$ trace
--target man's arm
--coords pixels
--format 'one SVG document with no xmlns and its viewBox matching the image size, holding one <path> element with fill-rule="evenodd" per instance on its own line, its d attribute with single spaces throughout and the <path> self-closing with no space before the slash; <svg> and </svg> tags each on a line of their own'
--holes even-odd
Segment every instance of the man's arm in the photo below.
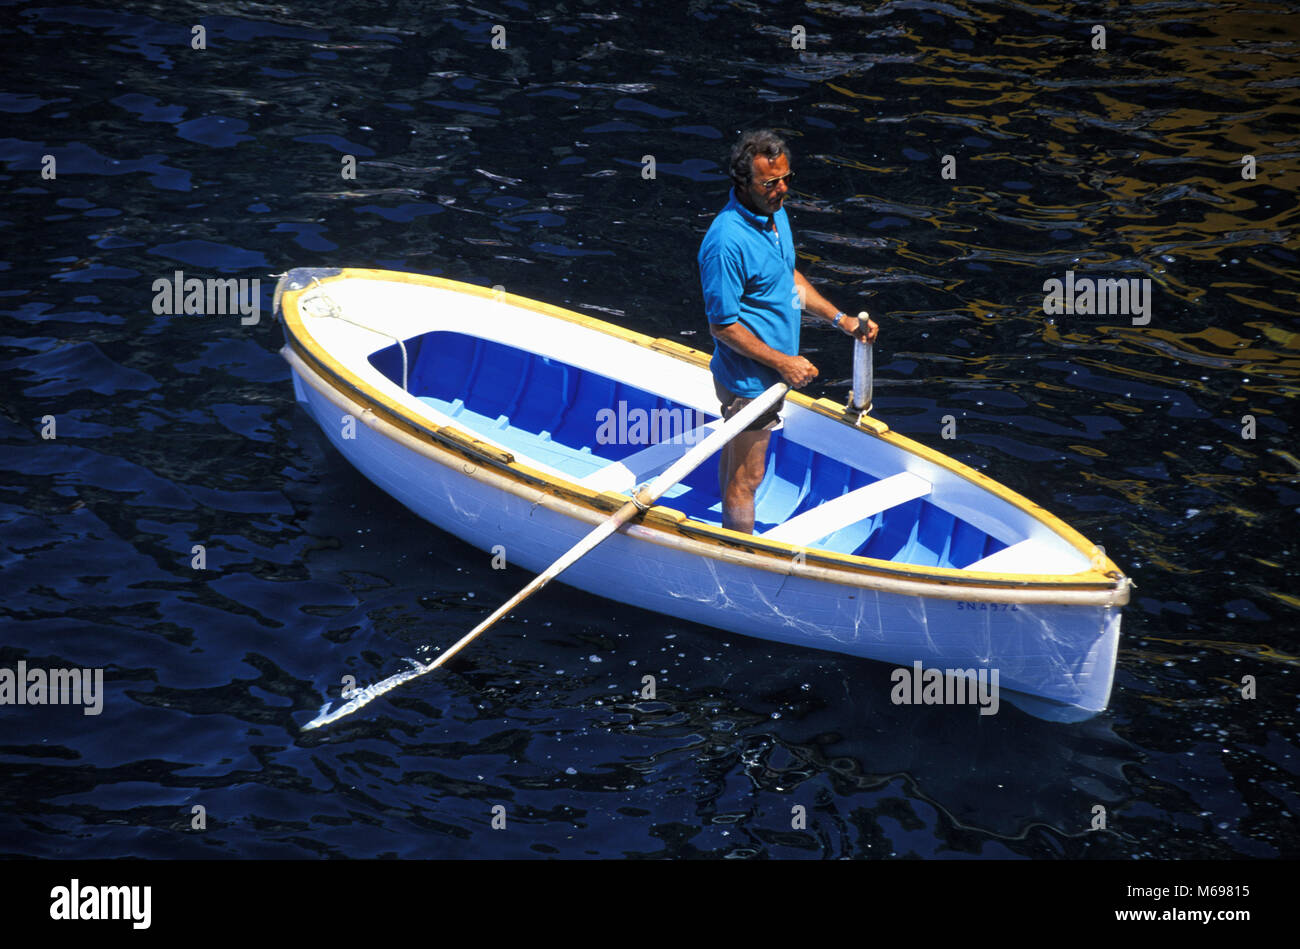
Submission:
<svg viewBox="0 0 1300 949">
<path fill-rule="evenodd" d="M 801 388 L 818 375 L 818 370 L 803 356 L 789 356 L 765 344 L 738 320 L 727 324 L 710 323 L 710 331 L 714 338 L 741 354 L 780 373 L 784 381 L 794 388 Z"/>
<path fill-rule="evenodd" d="M 817 316 L 828 321 L 833 321 L 839 310 L 821 295 L 796 268 L 793 273 L 795 284 L 805 309 Z M 844 332 L 873 343 L 878 333 L 878 326 L 869 317 L 865 322 L 846 314 L 839 325 Z"/>
</svg>

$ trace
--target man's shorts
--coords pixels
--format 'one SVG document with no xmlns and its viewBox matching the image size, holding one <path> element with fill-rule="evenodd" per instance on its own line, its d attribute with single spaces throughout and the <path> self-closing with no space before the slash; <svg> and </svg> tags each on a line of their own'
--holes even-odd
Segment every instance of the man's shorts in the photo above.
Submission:
<svg viewBox="0 0 1300 949">
<path fill-rule="evenodd" d="M 733 394 L 714 377 L 715 392 L 721 404 L 721 413 L 724 420 L 732 418 L 754 399 Z M 781 427 L 783 423 L 780 413 L 784 405 L 784 396 L 770 409 L 761 415 L 744 430 L 747 431 L 771 431 Z"/>
</svg>

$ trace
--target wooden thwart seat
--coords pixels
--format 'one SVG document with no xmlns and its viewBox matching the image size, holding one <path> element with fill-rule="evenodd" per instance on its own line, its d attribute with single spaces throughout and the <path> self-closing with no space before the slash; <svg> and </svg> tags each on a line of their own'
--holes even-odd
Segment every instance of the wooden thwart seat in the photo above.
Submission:
<svg viewBox="0 0 1300 949">
<path fill-rule="evenodd" d="M 581 479 L 578 484 L 593 490 L 621 492 L 629 490 L 646 480 L 660 473 L 707 437 L 721 424 L 722 420 L 714 420 L 671 439 L 650 445 L 635 453 L 601 468 Z"/>
<path fill-rule="evenodd" d="M 933 488 L 930 482 L 909 472 L 900 472 L 826 502 L 772 528 L 761 535 L 766 539 L 776 540 L 798 546 L 805 546 L 836 531 L 878 514 L 887 509 L 929 494 Z"/>
</svg>

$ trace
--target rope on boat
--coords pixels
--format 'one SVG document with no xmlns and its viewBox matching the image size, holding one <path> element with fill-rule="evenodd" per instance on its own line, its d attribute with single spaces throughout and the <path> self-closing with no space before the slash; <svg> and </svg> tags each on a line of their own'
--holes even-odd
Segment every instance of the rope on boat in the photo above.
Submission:
<svg viewBox="0 0 1300 949">
<path fill-rule="evenodd" d="M 334 318 L 358 327 L 386 337 L 395 341 L 400 348 L 402 356 L 402 388 L 404 392 L 409 392 L 408 385 L 408 356 L 405 342 L 399 337 L 385 331 L 350 318 L 343 315 L 341 308 L 328 294 L 317 278 L 313 275 L 311 279 L 317 288 L 317 293 L 311 297 L 309 302 L 319 301 L 323 303 L 327 311 L 323 314 L 318 313 L 313 315 L 323 318 Z"/>
</svg>

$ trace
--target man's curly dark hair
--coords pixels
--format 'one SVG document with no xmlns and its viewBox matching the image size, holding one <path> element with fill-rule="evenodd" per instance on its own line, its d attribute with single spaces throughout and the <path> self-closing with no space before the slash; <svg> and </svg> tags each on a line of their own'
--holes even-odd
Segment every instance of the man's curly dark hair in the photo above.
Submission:
<svg viewBox="0 0 1300 949">
<path fill-rule="evenodd" d="M 729 175 L 734 185 L 739 189 L 747 187 L 753 175 L 753 161 L 756 156 L 762 155 L 772 161 L 783 155 L 790 159 L 789 149 L 785 141 L 771 129 L 760 129 L 744 132 L 731 150 L 729 165 Z"/>
</svg>

